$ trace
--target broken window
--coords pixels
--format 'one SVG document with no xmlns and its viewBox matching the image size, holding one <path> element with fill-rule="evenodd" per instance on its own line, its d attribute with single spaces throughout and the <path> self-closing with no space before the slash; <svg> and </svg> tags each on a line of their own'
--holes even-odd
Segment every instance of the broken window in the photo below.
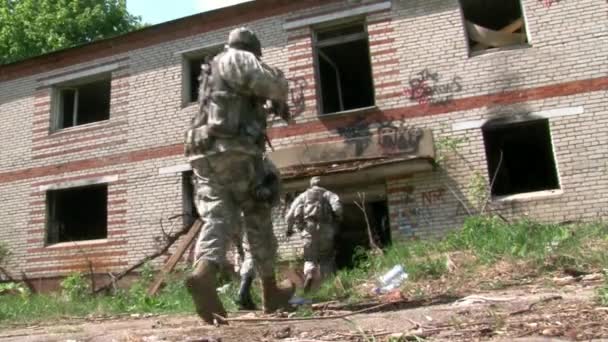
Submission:
<svg viewBox="0 0 608 342">
<path fill-rule="evenodd" d="M 526 44 L 528 42 L 527 37 L 521 4 L 521 0 L 460 0 L 464 17 L 465 25 L 471 51 L 479 51 L 494 48 Z"/>
<path fill-rule="evenodd" d="M 51 244 L 76 241 L 102 239 L 107 237 L 107 184 L 48 191 L 46 195 L 47 199 L 47 226 L 46 243 Z"/>
<path fill-rule="evenodd" d="M 56 129 L 60 129 L 109 119 L 110 111 L 110 97 L 111 81 L 109 77 L 101 80 L 70 86 L 61 87 L 57 89 L 58 98 L 57 115 L 57 119 L 55 125 Z"/>
<path fill-rule="evenodd" d="M 183 101 L 184 105 L 197 101 L 199 96 L 201 68 L 201 65 L 209 61 L 222 50 L 222 46 L 218 46 L 197 51 L 198 52 L 191 52 L 184 54 L 183 69 Z"/>
<path fill-rule="evenodd" d="M 374 106 L 374 97 L 368 39 L 366 29 L 363 23 L 356 23 L 324 29 L 320 29 L 315 32 L 315 48 L 317 79 L 318 82 L 320 113 L 324 114 L 365 107 Z"/>
<path fill-rule="evenodd" d="M 482 128 L 489 174 L 490 179 L 496 176 L 492 190 L 492 195 L 500 196 L 537 191 L 550 190 L 559 188 L 558 174 L 554 157 L 549 124 L 547 118 L 534 120 L 515 122 L 491 121 Z"/>
</svg>

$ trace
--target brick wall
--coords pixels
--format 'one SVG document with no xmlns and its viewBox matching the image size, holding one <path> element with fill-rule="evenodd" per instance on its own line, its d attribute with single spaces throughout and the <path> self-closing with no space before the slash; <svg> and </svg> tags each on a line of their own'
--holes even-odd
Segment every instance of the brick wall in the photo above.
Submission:
<svg viewBox="0 0 608 342">
<path fill-rule="evenodd" d="M 546 9 L 537 0 L 522 0 L 531 46 L 470 56 L 457 0 L 392 1 L 392 9 L 366 15 L 377 110 L 318 118 L 311 29 L 306 27 L 285 31 L 282 25 L 306 17 L 366 5 L 337 1 L 319 5 L 321 1 L 283 2 L 276 8 L 250 17 L 245 23 L 259 33 L 267 63 L 283 68 L 293 88 L 303 90 L 292 98 L 298 100 L 296 124 L 289 126 L 273 119 L 270 131 L 275 149 L 295 144 L 344 140 L 337 130 L 352 127 L 370 132 L 388 122 L 432 129 L 436 139 L 462 136 L 468 139 L 459 150 L 466 160 L 450 155 L 447 170 L 386 180 L 387 197 L 394 236 L 438 237 L 462 222 L 471 200 L 469 184 L 475 171 L 487 179 L 487 166 L 480 128 L 453 130 L 454 123 L 536 112 L 566 113 L 578 107 L 577 114 L 549 117 L 561 189 L 552 195 L 511 201 L 493 201 L 490 207 L 508 217 L 528 216 L 549 221 L 580 219 L 589 220 L 605 216 L 607 179 L 605 146 L 608 109 L 605 100 L 608 88 L 608 37 L 605 24 L 606 2 L 592 0 L 562 1 Z M 183 163 L 181 139 L 196 105 L 182 105 L 182 51 L 223 42 L 237 21 L 220 25 L 201 24 L 201 28 L 166 34 L 143 36 L 129 48 L 117 48 L 96 59 L 88 47 L 68 51 L 55 61 L 41 59 L 37 67 L 14 66 L 0 77 L 0 112 L 3 120 L 0 135 L 4 148 L 0 149 L 0 241 L 8 242 L 14 254 L 9 267 L 14 270 L 23 270 L 35 276 L 49 276 L 83 268 L 90 259 L 98 271 L 119 270 L 153 250 L 160 232 L 160 220 L 181 212 L 182 198 L 180 174 L 159 175 L 158 169 Z M 72 246 L 44 247 L 45 212 L 44 194 L 37 190 L 41 184 L 52 184 L 72 179 L 83 179 L 115 174 L 119 179 L 110 184 L 108 238 L 79 248 Z M 44 79 L 114 62 L 120 67 L 112 72 L 111 119 L 50 133 L 51 89 L 42 85 Z M 421 103 L 408 97 L 409 82 L 425 71 L 435 76 L 435 84 L 446 89 L 436 103 Z M 295 237 L 279 248 L 285 258 L 293 254 L 300 241 Z M 282 208 L 275 209 L 277 237 L 282 241 L 284 223 L 279 219 Z"/>
</svg>

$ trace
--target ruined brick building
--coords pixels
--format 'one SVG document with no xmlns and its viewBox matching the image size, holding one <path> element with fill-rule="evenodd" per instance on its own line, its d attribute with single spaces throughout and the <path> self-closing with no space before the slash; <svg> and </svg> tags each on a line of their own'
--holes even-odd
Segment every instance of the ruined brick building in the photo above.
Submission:
<svg viewBox="0 0 608 342">
<path fill-rule="evenodd" d="M 290 103 L 296 122 L 290 126 L 271 118 L 269 131 L 275 151 L 271 155 L 283 174 L 286 199 L 306 187 L 310 175 L 324 174 L 323 184 L 343 197 L 347 214 L 338 241 L 338 258 L 345 264 L 356 245 L 367 245 L 366 225 L 361 211 L 352 202 L 365 192 L 366 211 L 377 238 L 384 242 L 409 237 L 432 238 L 459 226 L 485 196 L 479 191 L 494 178 L 487 208 L 506 217 L 528 216 L 542 221 L 592 220 L 606 216 L 608 137 L 608 4 L 602 0 L 550 1 L 528 0 L 376 0 L 372 1 L 258 0 L 157 25 L 124 35 L 2 66 L 0 68 L 0 238 L 13 252 L 8 269 L 35 278 L 50 278 L 87 267 L 88 259 L 97 273 L 120 270 L 157 248 L 161 220 L 180 213 L 193 213 L 189 169 L 183 154 L 182 137 L 196 108 L 199 62 L 221 49 L 231 28 L 246 24 L 259 34 L 266 62 L 281 67 L 290 79 Z M 276 228 L 284 257 L 292 256 L 298 239 L 283 241 L 282 208 L 277 208 Z M 177 225 L 191 223 L 187 214 Z"/>
</svg>

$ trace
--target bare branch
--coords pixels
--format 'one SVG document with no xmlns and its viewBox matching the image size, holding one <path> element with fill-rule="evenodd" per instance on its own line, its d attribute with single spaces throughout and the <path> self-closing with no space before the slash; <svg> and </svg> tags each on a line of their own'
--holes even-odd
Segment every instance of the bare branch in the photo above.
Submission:
<svg viewBox="0 0 608 342">
<path fill-rule="evenodd" d="M 363 213 L 365 221 L 367 228 L 368 237 L 370 244 L 370 246 L 374 252 L 378 252 L 381 254 L 383 253 L 382 249 L 378 246 L 374 238 L 365 207 L 365 193 L 357 192 L 360 202 L 354 201 L 354 203 Z"/>
<path fill-rule="evenodd" d="M 165 254 L 170 248 L 180 237 L 184 235 L 190 230 L 190 226 L 184 226 L 182 229 L 174 234 L 167 236 L 167 240 L 165 244 L 161 249 L 156 252 L 146 256 L 136 263 L 125 270 L 119 273 L 108 283 L 96 290 L 94 293 L 99 293 L 107 290 L 115 283 L 131 272 L 135 270 L 140 267 L 147 262 Z M 173 216 L 172 219 L 181 216 L 181 215 Z"/>
</svg>

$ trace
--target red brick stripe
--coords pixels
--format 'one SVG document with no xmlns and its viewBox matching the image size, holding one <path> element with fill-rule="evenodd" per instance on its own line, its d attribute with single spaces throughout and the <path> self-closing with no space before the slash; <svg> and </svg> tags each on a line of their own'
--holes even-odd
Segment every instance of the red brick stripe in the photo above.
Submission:
<svg viewBox="0 0 608 342">
<path fill-rule="evenodd" d="M 121 121 L 110 121 L 100 122 L 95 125 L 91 127 L 84 128 L 76 127 L 72 129 L 58 131 L 51 134 L 45 136 L 37 137 L 33 138 L 32 141 L 37 142 L 35 141 L 50 139 L 62 138 L 67 136 L 78 135 L 82 133 L 111 128 L 121 126 L 127 124 L 127 121 L 123 120 Z"/>
<path fill-rule="evenodd" d="M 126 251 L 110 251 L 108 252 L 103 252 L 82 254 L 78 253 L 78 254 L 51 256 L 39 257 L 27 258 L 26 261 L 27 263 L 31 263 L 51 261 L 58 261 L 79 259 L 88 260 L 96 258 L 109 258 L 123 256 L 125 256 L 129 253 Z"/>
<path fill-rule="evenodd" d="M 128 240 L 117 240 L 113 241 L 108 241 L 103 243 L 95 244 L 77 245 L 71 244 L 59 247 L 55 247 L 49 246 L 50 247 L 33 248 L 27 249 L 27 253 L 53 252 L 60 251 L 79 249 L 86 248 L 87 250 L 99 248 L 105 248 L 113 246 L 119 246 L 128 244 Z"/>
<path fill-rule="evenodd" d="M 369 30 L 368 33 L 370 35 L 378 35 L 386 33 L 390 33 L 394 31 L 393 27 L 385 27 L 387 28 L 382 28 L 373 30 Z"/>
<path fill-rule="evenodd" d="M 54 184 L 73 181 L 78 180 L 92 178 L 96 178 L 106 176 L 118 175 L 125 174 L 127 170 L 114 170 L 112 171 L 102 172 L 83 175 L 58 179 L 49 180 L 35 183 L 31 184 L 32 187 L 37 187 L 43 185 Z"/>
<path fill-rule="evenodd" d="M 375 51 L 371 51 L 371 56 L 373 57 L 388 54 L 392 54 L 396 52 L 398 50 L 395 48 L 390 48 L 388 49 L 381 50 Z M 375 62 L 374 65 L 376 65 Z"/>
<path fill-rule="evenodd" d="M 294 41 L 299 41 L 305 39 L 311 39 L 311 33 L 307 33 L 305 34 L 289 36 L 287 38 L 287 42 L 290 43 Z"/>
<path fill-rule="evenodd" d="M 312 59 L 312 54 L 308 53 L 306 54 L 291 56 L 287 59 L 290 61 L 293 61 L 305 59 Z"/>
<path fill-rule="evenodd" d="M 96 140 L 104 138 L 117 136 L 120 135 L 125 135 L 128 133 L 125 131 L 119 131 L 115 132 L 97 135 L 91 136 L 87 136 L 66 141 L 59 142 L 43 145 L 38 145 L 33 147 L 31 151 L 37 151 L 61 146 L 65 146 L 69 144 L 77 143 L 87 141 Z"/>
<path fill-rule="evenodd" d="M 396 86 L 401 84 L 401 81 L 391 81 L 393 82 L 389 82 L 381 83 L 376 85 L 375 88 L 378 89 L 386 88 Z"/>
<path fill-rule="evenodd" d="M 83 262 L 82 264 L 77 264 L 56 266 L 38 267 L 27 268 L 25 272 L 31 273 L 42 272 L 65 271 L 88 270 L 89 267 L 87 262 Z M 106 269 L 109 267 L 124 266 L 128 265 L 126 261 L 119 261 L 115 262 L 94 263 L 93 267 L 94 270 L 101 268 L 102 269 Z"/>
<path fill-rule="evenodd" d="M 385 44 L 392 43 L 396 40 L 393 38 L 388 38 L 384 39 L 374 40 L 370 41 L 369 45 L 372 46 Z"/>
<path fill-rule="evenodd" d="M 385 76 L 393 76 L 401 74 L 399 69 L 394 69 L 392 70 L 388 70 L 376 72 L 373 73 L 374 78 L 377 78 Z"/>
<path fill-rule="evenodd" d="M 384 19 L 371 20 L 367 22 L 368 27 L 369 26 L 378 25 L 386 23 L 390 23 L 392 20 L 392 18 L 382 18 Z"/>
<path fill-rule="evenodd" d="M 391 65 L 398 64 L 399 62 L 399 60 L 395 58 L 396 59 L 391 59 L 374 62 L 373 65 L 374 67 L 378 67 L 384 65 Z"/>
<path fill-rule="evenodd" d="M 60 151 L 43 154 L 33 155 L 31 159 L 39 159 L 68 154 L 97 149 L 106 147 L 119 145 L 127 143 L 127 139 L 103 143 L 84 146 L 78 147 L 79 148 L 68 149 Z"/>
<path fill-rule="evenodd" d="M 310 50 L 312 46 L 313 45 L 309 42 L 308 42 L 304 44 L 299 43 L 294 45 L 292 45 L 288 46 L 287 50 L 291 53 L 298 51 L 305 50 Z"/>
<path fill-rule="evenodd" d="M 289 71 L 292 72 L 300 70 L 311 69 L 313 68 L 313 65 L 311 64 L 306 64 L 304 65 L 303 65 L 292 67 L 289 68 Z"/>
</svg>

